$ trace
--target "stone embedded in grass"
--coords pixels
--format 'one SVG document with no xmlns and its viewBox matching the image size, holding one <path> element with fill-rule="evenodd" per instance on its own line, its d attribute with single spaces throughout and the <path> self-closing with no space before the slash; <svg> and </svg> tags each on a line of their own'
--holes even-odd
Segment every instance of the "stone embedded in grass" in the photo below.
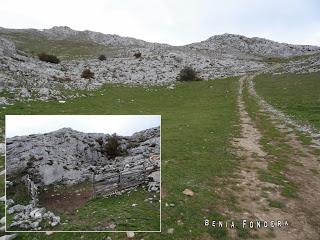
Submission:
<svg viewBox="0 0 320 240">
<path fill-rule="evenodd" d="M 182 221 L 183 220 L 177 220 L 177 224 L 180 226 L 184 224 Z"/>
<path fill-rule="evenodd" d="M 12 235 L 7 235 L 0 237 L 0 240 L 11 240 L 16 238 L 17 236 L 17 234 L 10 234 Z M 0 230 L 1 232 L 1 228 Z"/>
<path fill-rule="evenodd" d="M 128 231 L 126 232 L 127 238 L 134 238 L 135 235 L 133 231 Z"/>
<path fill-rule="evenodd" d="M 110 229 L 115 229 L 116 227 L 117 226 L 113 223 L 112 223 L 107 227 Z"/>
<path fill-rule="evenodd" d="M 183 192 L 184 195 L 190 196 L 194 196 L 194 192 L 193 191 L 189 189 L 185 189 Z"/>
<path fill-rule="evenodd" d="M 167 230 L 168 234 L 173 234 L 174 230 L 174 228 L 170 228 Z"/>
</svg>

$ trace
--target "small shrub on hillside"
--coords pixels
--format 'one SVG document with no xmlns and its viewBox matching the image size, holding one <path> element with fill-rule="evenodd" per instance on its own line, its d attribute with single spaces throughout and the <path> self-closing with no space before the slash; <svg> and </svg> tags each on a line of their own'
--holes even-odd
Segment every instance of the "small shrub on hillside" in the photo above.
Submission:
<svg viewBox="0 0 320 240">
<path fill-rule="evenodd" d="M 118 136 L 116 134 L 112 134 L 114 135 L 111 135 L 104 147 L 104 150 L 107 156 L 108 157 L 112 159 L 116 157 L 117 156 L 121 155 L 121 152 L 119 140 Z"/>
<path fill-rule="evenodd" d="M 127 146 L 128 149 L 135 148 L 139 146 L 139 143 L 135 142 L 129 142 Z"/>
<path fill-rule="evenodd" d="M 134 57 L 139 58 L 142 56 L 141 52 L 136 52 L 134 55 Z"/>
<path fill-rule="evenodd" d="M 84 69 L 81 75 L 82 78 L 89 79 L 94 77 L 94 73 L 89 69 Z"/>
<path fill-rule="evenodd" d="M 101 55 L 97 58 L 101 61 L 105 61 L 106 60 L 106 56 L 102 54 L 103 55 Z"/>
<path fill-rule="evenodd" d="M 178 77 L 178 81 L 195 81 L 199 80 L 199 77 L 198 79 L 197 74 L 195 70 L 191 67 L 186 66 L 186 67 L 183 68 L 180 72 Z"/>
<path fill-rule="evenodd" d="M 57 57 L 57 56 L 44 53 L 42 53 L 38 54 L 38 56 L 39 60 L 43 61 L 57 64 L 61 62 L 60 61 Z"/>
</svg>

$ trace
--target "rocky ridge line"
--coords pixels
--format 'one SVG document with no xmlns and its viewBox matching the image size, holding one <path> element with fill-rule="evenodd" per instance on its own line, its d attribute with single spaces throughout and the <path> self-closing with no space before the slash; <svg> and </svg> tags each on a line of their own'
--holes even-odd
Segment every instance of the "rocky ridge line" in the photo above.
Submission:
<svg viewBox="0 0 320 240">
<path fill-rule="evenodd" d="M 132 85 L 142 85 L 146 86 L 174 84 L 183 66 L 190 66 L 196 70 L 201 78 L 205 80 L 233 76 L 239 76 L 265 69 L 270 65 L 264 61 L 266 57 L 282 57 L 308 55 L 319 52 L 320 47 L 285 44 L 259 38 L 248 38 L 239 35 L 227 34 L 214 36 L 204 41 L 183 46 L 171 46 L 166 44 L 152 43 L 137 39 L 88 31 L 76 31 L 66 27 L 54 27 L 50 29 L 41 30 L 31 29 L 16 30 L 0 28 L 0 91 L 3 95 L 0 99 L 0 105 L 7 104 L 17 101 L 28 101 L 36 99 L 44 101 L 51 100 L 62 100 L 82 96 L 78 93 L 70 94 L 70 90 L 80 89 L 85 90 L 97 89 L 108 83 L 122 83 Z M 95 59 L 83 59 L 63 61 L 59 64 L 54 64 L 42 62 L 28 54 L 17 50 L 14 43 L 5 37 L 10 33 L 29 34 L 40 39 L 44 37 L 53 41 L 58 40 L 67 40 L 86 41 L 117 49 L 117 55 L 107 56 L 106 62 Z M 94 77 L 90 79 L 81 78 L 81 72 L 87 68 L 94 72 Z M 143 53 L 139 58 L 134 57 L 135 52 Z M 319 69 L 316 63 L 315 72 Z M 316 56 L 319 62 L 319 55 Z"/>
</svg>

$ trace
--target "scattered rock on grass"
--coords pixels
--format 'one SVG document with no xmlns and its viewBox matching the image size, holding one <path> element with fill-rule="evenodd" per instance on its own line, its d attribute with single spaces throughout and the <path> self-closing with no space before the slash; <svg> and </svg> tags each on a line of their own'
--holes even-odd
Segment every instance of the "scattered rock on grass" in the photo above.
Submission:
<svg viewBox="0 0 320 240">
<path fill-rule="evenodd" d="M 1 235 L 0 240 L 11 240 L 15 238 L 16 238 L 17 234 L 10 234 L 12 235 L 8 235 L 2 236 Z"/>
<path fill-rule="evenodd" d="M 126 232 L 127 238 L 134 238 L 134 234 L 135 236 L 134 232 L 130 231 L 128 231 Z"/>
<path fill-rule="evenodd" d="M 194 192 L 193 191 L 189 189 L 185 189 L 183 192 L 184 195 L 190 196 L 194 196 Z"/>
</svg>

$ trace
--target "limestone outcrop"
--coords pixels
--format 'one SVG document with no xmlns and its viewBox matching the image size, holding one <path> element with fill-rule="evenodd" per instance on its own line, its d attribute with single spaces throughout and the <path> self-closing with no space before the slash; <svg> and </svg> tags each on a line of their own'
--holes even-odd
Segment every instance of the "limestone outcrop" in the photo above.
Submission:
<svg viewBox="0 0 320 240">
<path fill-rule="evenodd" d="M 159 156 L 160 152 L 160 127 L 145 130 L 126 137 L 119 137 L 121 151 L 125 153 L 112 159 L 104 152 L 104 147 L 111 135 L 106 134 L 92 133 L 83 133 L 67 128 L 44 134 L 37 134 L 25 136 L 18 136 L 6 139 L 7 179 L 15 182 L 14 178 L 21 178 L 28 174 L 30 178 L 37 186 L 44 186 L 54 184 L 68 184 L 70 185 L 82 182 L 86 180 L 91 180 L 93 171 L 97 181 L 106 179 L 114 173 L 120 172 L 131 173 L 141 169 L 143 163 L 145 168 L 151 172 L 159 169 L 160 165 L 160 159 L 152 159 L 152 156 Z"/>
<path fill-rule="evenodd" d="M 44 101 L 51 100 L 62 100 L 82 96 L 74 91 L 72 95 L 70 90 L 80 89 L 85 90 L 97 89 L 108 83 L 117 83 L 133 85 L 167 85 L 175 82 L 182 68 L 186 66 L 190 66 L 195 69 L 200 77 L 205 80 L 235 76 L 240 76 L 248 73 L 266 69 L 269 64 L 264 60 L 269 57 L 288 57 L 314 54 L 320 51 L 319 47 L 315 46 L 286 44 L 259 38 L 248 38 L 240 35 L 226 34 L 214 36 L 204 41 L 183 46 L 171 46 L 167 44 L 152 43 L 137 39 L 89 31 L 76 31 L 66 27 L 54 27 L 46 30 L 26 29 L 19 30 L 0 28 L 0 92 L 5 93 L 0 99 L 0 105 L 9 104 L 16 101 L 30 101 L 36 99 Z M 54 41 L 72 41 L 83 44 L 94 44 L 101 47 L 107 48 L 105 61 L 98 60 L 98 56 L 77 58 L 72 60 L 63 60 L 58 64 L 42 62 L 35 56 L 30 53 L 23 52 L 17 48 L 12 40 L 16 39 L 17 34 L 35 40 L 50 40 L 54 45 Z M 89 69 L 94 73 L 94 77 L 87 79 L 80 77 L 83 69 Z M 135 55 L 138 51 L 142 56 Z M 319 55 L 316 56 L 319 62 Z"/>
</svg>

